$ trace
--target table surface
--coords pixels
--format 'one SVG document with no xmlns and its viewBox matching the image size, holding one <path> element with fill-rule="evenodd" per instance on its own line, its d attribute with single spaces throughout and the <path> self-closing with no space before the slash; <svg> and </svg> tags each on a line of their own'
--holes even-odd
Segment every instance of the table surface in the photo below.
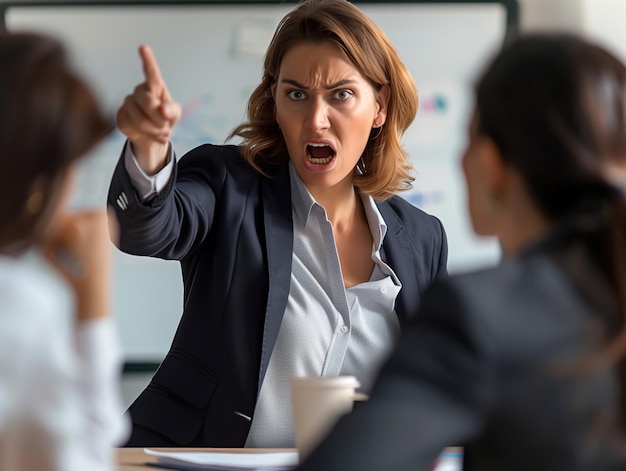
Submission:
<svg viewBox="0 0 626 471">
<path fill-rule="evenodd" d="M 120 448 L 117 450 L 118 456 L 118 471 L 146 471 L 148 468 L 153 470 L 158 468 L 146 466 L 145 462 L 152 462 L 156 461 L 156 457 L 144 453 L 144 448 Z M 295 451 L 295 449 L 274 448 L 261 448 L 263 449 L 253 448 L 150 448 L 155 450 L 162 451 L 180 452 L 187 451 L 200 451 L 223 452 L 250 453 L 273 452 Z"/>
<path fill-rule="evenodd" d="M 117 450 L 118 456 L 118 471 L 145 471 L 148 469 L 154 470 L 159 468 L 150 467 L 145 465 L 146 462 L 152 462 L 156 461 L 156 457 L 144 453 L 144 448 L 120 448 Z M 155 450 L 162 451 L 178 452 L 187 451 L 198 451 L 248 453 L 277 452 L 296 451 L 292 448 L 150 448 Z M 462 448 L 458 447 L 450 447 L 445 450 L 446 454 L 458 455 L 462 454 Z M 460 470 L 460 459 L 457 455 L 455 459 L 459 461 L 451 464 L 454 466 L 441 466 L 439 469 L 451 469 Z M 435 465 L 434 470 L 439 468 Z M 440 464 L 447 465 L 447 463 Z"/>
</svg>

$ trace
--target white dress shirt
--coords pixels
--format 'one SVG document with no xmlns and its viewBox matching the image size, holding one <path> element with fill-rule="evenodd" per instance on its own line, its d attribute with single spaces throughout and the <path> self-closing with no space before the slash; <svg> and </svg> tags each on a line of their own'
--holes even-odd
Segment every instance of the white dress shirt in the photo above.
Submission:
<svg viewBox="0 0 626 471">
<path fill-rule="evenodd" d="M 380 257 L 380 250 L 386 231 L 386 225 L 371 197 L 361 196 L 373 239 L 371 258 L 375 265 L 369 281 L 345 289 L 332 226 L 323 207 L 314 200 L 291 165 L 290 167 L 294 245 L 290 290 L 286 309 L 259 396 L 247 441 L 246 447 L 295 447 L 290 388 L 292 377 L 354 375 L 361 384 L 360 392 L 368 393 L 382 363 L 391 351 L 400 332 L 399 321 L 393 305 L 402 285 L 394 272 Z"/>
</svg>

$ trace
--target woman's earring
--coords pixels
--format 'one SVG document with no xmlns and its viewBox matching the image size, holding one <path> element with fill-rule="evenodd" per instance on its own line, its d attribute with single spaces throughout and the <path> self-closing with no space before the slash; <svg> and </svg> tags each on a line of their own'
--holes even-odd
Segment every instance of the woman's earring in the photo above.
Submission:
<svg viewBox="0 0 626 471">
<path fill-rule="evenodd" d="M 365 175 L 367 170 L 365 164 L 363 157 L 362 156 L 357 164 L 357 168 L 358 172 L 362 175 Z"/>
</svg>

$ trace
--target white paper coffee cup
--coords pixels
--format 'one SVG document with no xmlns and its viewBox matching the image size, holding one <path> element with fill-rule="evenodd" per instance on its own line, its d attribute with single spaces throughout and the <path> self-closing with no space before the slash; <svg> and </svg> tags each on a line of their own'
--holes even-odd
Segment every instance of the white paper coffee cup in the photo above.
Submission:
<svg viewBox="0 0 626 471">
<path fill-rule="evenodd" d="M 295 440 L 301 462 L 322 440 L 341 416 L 351 411 L 355 397 L 355 391 L 360 385 L 357 379 L 353 376 L 336 376 L 334 377 L 300 377 L 292 379 L 292 399 L 295 434 Z"/>
</svg>

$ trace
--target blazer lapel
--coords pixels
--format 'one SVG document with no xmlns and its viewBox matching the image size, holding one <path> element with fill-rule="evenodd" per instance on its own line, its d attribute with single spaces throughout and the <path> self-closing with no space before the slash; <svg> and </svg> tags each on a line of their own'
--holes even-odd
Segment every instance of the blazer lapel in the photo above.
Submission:
<svg viewBox="0 0 626 471">
<path fill-rule="evenodd" d="M 404 328 L 412 313 L 407 312 L 410 306 L 416 306 L 418 302 L 414 299 L 418 290 L 415 277 L 414 262 L 407 233 L 401 220 L 387 202 L 381 202 L 376 204 L 387 226 L 387 233 L 384 240 L 381 251 L 381 257 L 393 270 L 402 284 L 402 288 L 399 293 L 396 299 L 396 312 L 399 318 L 400 324 Z"/>
<path fill-rule="evenodd" d="M 270 178 L 264 178 L 262 183 L 263 209 L 265 221 L 265 233 L 268 264 L 269 288 L 265 319 L 257 395 L 260 390 L 276 340 L 288 299 L 291 277 L 293 245 L 293 230 L 290 183 L 288 165 L 281 165 Z"/>
</svg>

